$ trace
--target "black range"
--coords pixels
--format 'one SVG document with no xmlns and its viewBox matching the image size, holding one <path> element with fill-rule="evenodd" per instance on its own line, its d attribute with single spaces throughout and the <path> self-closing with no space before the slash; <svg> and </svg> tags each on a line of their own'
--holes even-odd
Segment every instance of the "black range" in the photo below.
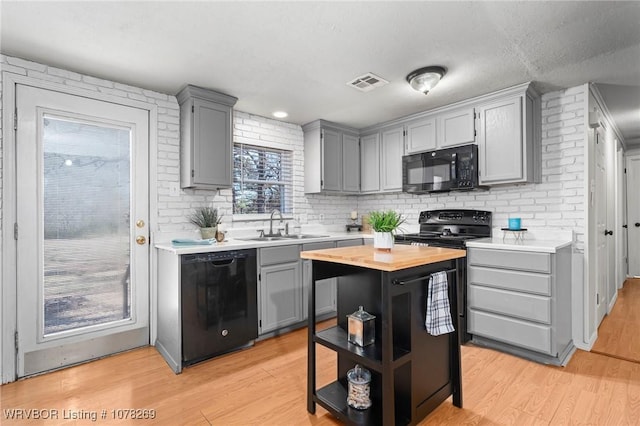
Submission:
<svg viewBox="0 0 640 426">
<path fill-rule="evenodd" d="M 491 237 L 492 229 L 492 213 L 487 211 L 456 209 L 449 209 L 445 210 L 438 210 L 422 211 L 419 216 L 420 231 L 416 233 L 395 235 L 395 243 L 459 249 L 465 249 L 467 241 L 474 239 Z M 471 337 L 467 334 L 466 311 L 467 302 L 466 267 L 466 260 L 464 261 L 465 268 L 462 272 L 462 279 L 458 280 L 457 293 L 458 297 L 458 324 L 461 343 L 468 341 Z"/>
</svg>

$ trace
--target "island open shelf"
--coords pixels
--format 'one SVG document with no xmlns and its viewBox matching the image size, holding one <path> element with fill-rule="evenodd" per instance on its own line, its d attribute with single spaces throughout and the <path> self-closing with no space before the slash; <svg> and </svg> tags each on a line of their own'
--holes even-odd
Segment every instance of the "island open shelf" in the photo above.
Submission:
<svg viewBox="0 0 640 426">
<path fill-rule="evenodd" d="M 456 282 L 462 279 L 465 251 L 441 248 L 406 246 L 396 246 L 391 253 L 378 253 L 370 246 L 360 246 L 302 252 L 301 257 L 313 260 L 309 297 L 308 393 L 307 410 L 313 414 L 318 403 L 344 423 L 358 425 L 397 425 L 416 424 L 452 394 L 455 406 L 462 407 L 462 395 L 460 371 L 460 350 L 457 329 L 452 333 L 436 336 L 429 335 L 425 329 L 426 297 L 430 278 L 433 273 L 446 271 L 449 284 L 448 293 L 454 325 L 457 311 Z M 316 330 L 315 308 L 315 288 L 323 279 L 338 277 L 337 294 L 337 325 L 321 330 Z M 359 364 L 371 371 L 370 395 L 373 405 L 365 410 L 356 410 L 347 405 L 347 371 Z M 376 343 L 361 347 L 348 342 L 347 315 L 357 310 L 359 306 L 375 316 Z M 335 351 L 337 358 L 336 380 L 316 390 L 316 348 L 318 344 Z"/>
</svg>

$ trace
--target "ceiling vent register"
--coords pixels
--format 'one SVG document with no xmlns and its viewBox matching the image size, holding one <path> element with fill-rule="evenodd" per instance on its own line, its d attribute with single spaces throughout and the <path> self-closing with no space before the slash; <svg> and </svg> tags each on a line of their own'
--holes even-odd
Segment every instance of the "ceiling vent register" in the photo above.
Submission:
<svg viewBox="0 0 640 426">
<path fill-rule="evenodd" d="M 368 73 L 354 79 L 346 84 L 358 90 L 363 92 L 367 92 L 379 87 L 385 86 L 389 82 L 382 78 L 372 73 Z"/>
</svg>

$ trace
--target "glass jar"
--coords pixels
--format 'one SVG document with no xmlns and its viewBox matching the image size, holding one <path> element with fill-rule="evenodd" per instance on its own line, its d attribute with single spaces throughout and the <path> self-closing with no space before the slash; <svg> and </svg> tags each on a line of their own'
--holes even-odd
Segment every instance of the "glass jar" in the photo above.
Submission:
<svg viewBox="0 0 640 426">
<path fill-rule="evenodd" d="M 348 341 L 359 346 L 364 347 L 375 342 L 375 324 L 374 320 L 376 317 L 363 310 L 363 306 L 359 306 L 359 310 L 349 315 L 348 316 Z"/>
<path fill-rule="evenodd" d="M 355 367 L 347 372 L 348 386 L 347 404 L 351 407 L 359 410 L 363 410 L 371 407 L 370 391 L 371 373 L 366 369 L 356 365 Z"/>
</svg>

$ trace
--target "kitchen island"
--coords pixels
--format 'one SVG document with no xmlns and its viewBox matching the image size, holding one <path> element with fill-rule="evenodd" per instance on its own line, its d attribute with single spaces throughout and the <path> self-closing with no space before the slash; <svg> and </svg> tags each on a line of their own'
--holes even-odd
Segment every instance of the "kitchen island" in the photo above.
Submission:
<svg viewBox="0 0 640 426">
<path fill-rule="evenodd" d="M 301 258 L 312 260 L 312 279 L 309 295 L 308 344 L 308 385 L 307 410 L 313 414 L 317 403 L 347 424 L 416 424 L 452 394 L 454 406 L 462 407 L 460 352 L 457 326 L 452 333 L 432 336 L 425 329 L 425 321 L 428 285 L 432 274 L 445 271 L 448 282 L 448 296 L 451 314 L 457 312 L 456 283 L 463 278 L 465 251 L 443 248 L 396 245 L 391 252 L 378 251 L 371 246 L 349 247 L 301 252 Z M 337 325 L 323 330 L 316 330 L 315 312 L 315 288 L 318 281 L 339 276 L 337 291 Z M 365 410 L 356 410 L 347 405 L 347 374 L 357 363 L 371 372 L 370 391 L 372 406 Z M 363 348 L 348 342 L 347 316 L 357 310 L 360 306 L 375 317 L 375 342 Z M 316 343 L 328 348 L 337 353 L 337 380 L 316 390 Z"/>
</svg>

